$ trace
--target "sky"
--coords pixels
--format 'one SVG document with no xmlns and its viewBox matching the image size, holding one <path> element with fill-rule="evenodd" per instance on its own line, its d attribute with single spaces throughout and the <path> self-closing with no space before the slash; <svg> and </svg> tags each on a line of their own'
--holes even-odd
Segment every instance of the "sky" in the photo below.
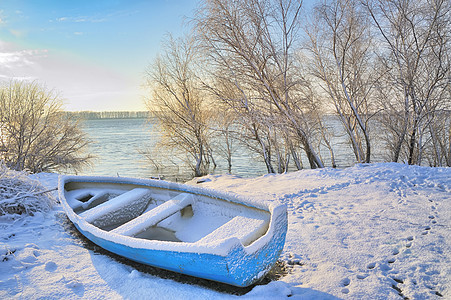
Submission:
<svg viewBox="0 0 451 300">
<path fill-rule="evenodd" d="M 193 16 L 197 0 L 144 0 L 140 1 L 128 0 L 84 0 L 70 1 L 48 0 L 0 0 L 0 81 L 7 82 L 12 78 L 20 80 L 36 80 L 51 90 L 57 91 L 63 99 L 65 109 L 71 111 L 134 111 L 145 110 L 144 99 L 147 90 L 143 87 L 145 80 L 145 71 L 160 50 L 162 42 L 168 33 L 178 36 L 187 31 L 189 18 Z"/>
</svg>

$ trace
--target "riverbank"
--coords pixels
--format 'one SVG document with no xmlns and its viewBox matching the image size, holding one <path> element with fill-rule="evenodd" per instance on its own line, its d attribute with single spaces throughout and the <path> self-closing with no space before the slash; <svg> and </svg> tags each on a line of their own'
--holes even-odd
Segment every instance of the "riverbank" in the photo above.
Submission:
<svg viewBox="0 0 451 300">
<path fill-rule="evenodd" d="M 55 205 L 51 211 L 31 217 L 18 218 L 14 221 L 0 219 L 0 298 L 105 299 L 137 298 L 154 299 L 227 299 L 239 297 L 245 299 L 369 299 L 445 299 L 451 297 L 451 202 L 451 168 L 430 168 L 387 163 L 383 164 L 359 165 L 345 169 L 331 169 L 305 170 L 293 173 L 246 178 L 229 175 L 210 175 L 200 179 L 194 179 L 189 183 L 237 193 L 263 201 L 279 201 L 287 204 L 289 215 L 289 226 L 285 247 L 280 259 L 286 267 L 286 275 L 265 285 L 259 285 L 239 296 L 230 291 L 215 289 L 203 284 L 197 284 L 195 279 L 187 282 L 170 279 L 170 274 L 162 277 L 132 264 L 126 264 L 87 245 L 74 231 L 59 205 Z M 48 189 L 56 186 L 57 174 L 40 174 L 36 176 Z"/>
</svg>

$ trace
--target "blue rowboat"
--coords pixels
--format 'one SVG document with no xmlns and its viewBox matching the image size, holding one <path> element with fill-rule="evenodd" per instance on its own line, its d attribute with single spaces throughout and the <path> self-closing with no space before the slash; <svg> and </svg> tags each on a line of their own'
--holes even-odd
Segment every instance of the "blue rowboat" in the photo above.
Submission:
<svg viewBox="0 0 451 300">
<path fill-rule="evenodd" d="M 284 205 L 254 201 L 232 194 L 188 185 L 156 180 L 116 177 L 76 176 L 60 176 L 59 181 L 59 196 L 63 207 L 68 217 L 82 234 L 99 246 L 109 251 L 137 262 L 172 271 L 241 287 L 249 286 L 263 278 L 276 262 L 283 248 L 287 230 L 287 211 Z"/>
</svg>

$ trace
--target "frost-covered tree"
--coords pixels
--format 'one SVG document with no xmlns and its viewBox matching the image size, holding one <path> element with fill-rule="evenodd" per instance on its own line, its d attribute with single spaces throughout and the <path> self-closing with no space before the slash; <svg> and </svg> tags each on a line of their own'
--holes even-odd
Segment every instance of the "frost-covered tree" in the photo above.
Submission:
<svg viewBox="0 0 451 300">
<path fill-rule="evenodd" d="M 245 89 L 239 84 L 230 80 L 231 78 L 227 76 L 227 72 L 223 72 L 218 67 L 213 75 L 215 82 L 211 85 L 207 85 L 208 89 L 219 103 L 214 104 L 225 114 L 230 114 L 233 118 L 234 124 L 239 134 L 233 135 L 244 147 L 248 148 L 251 152 L 256 153 L 261 157 L 266 166 L 268 173 L 275 173 L 273 165 L 271 151 L 271 146 L 269 132 L 272 125 L 265 121 L 261 103 L 257 97 L 252 96 L 252 92 L 248 89 Z"/>
<path fill-rule="evenodd" d="M 191 167 L 195 176 L 202 176 L 208 174 L 212 160 L 211 141 L 211 131 L 208 126 L 212 116 L 208 104 L 208 100 L 200 87 L 200 82 L 196 73 L 198 69 L 199 56 L 194 38 L 188 36 L 182 39 L 175 39 L 170 36 L 165 45 L 163 53 L 147 69 L 147 84 L 150 90 L 150 95 L 147 100 L 146 104 L 149 110 L 158 120 L 158 124 L 163 134 L 156 146 L 159 150 L 160 155 L 171 153 L 177 156 Z"/>
<path fill-rule="evenodd" d="M 314 9 L 314 14 L 306 28 L 306 33 L 308 37 L 307 47 L 309 51 L 309 59 L 310 72 L 316 80 L 314 80 L 318 87 L 315 92 L 332 106 L 342 124 L 351 144 L 357 162 L 370 162 L 371 154 L 371 148 L 369 124 L 370 118 L 377 110 L 371 98 L 371 93 L 377 78 L 374 73 L 373 42 L 369 19 L 357 0 L 326 0 L 319 3 Z"/>
<path fill-rule="evenodd" d="M 445 111 L 449 108 L 449 82 L 451 77 L 450 72 L 451 4 L 450 0 L 366 0 L 365 5 L 380 36 L 379 46 L 380 68 L 386 76 L 380 89 L 380 105 L 384 112 L 381 121 L 387 135 L 387 143 L 393 161 L 403 160 L 410 164 L 421 164 L 426 149 L 432 149 L 428 146 L 432 141 L 435 150 L 439 150 L 438 135 L 434 132 L 441 117 L 450 117 Z"/>
<path fill-rule="evenodd" d="M 65 169 L 72 169 L 77 171 L 88 165 L 92 156 L 85 151 L 89 141 L 86 135 L 80 128 L 78 121 L 65 114 L 62 109 L 62 99 L 57 93 L 48 90 L 42 85 L 34 81 L 12 81 L 0 87 L 0 159 L 4 161 L 9 168 L 16 170 L 22 170 L 26 169 L 32 172 L 53 171 Z"/>
<path fill-rule="evenodd" d="M 203 44 L 209 50 L 211 63 L 217 67 L 222 80 L 228 79 L 239 97 L 227 98 L 222 95 L 217 95 L 248 117 L 252 136 L 259 142 L 269 173 L 274 171 L 270 163 L 272 150 L 281 149 L 269 146 L 279 138 L 274 139 L 277 130 L 288 129 L 299 142 L 312 168 L 323 167 L 323 163 L 313 145 L 311 124 L 308 120 L 308 105 L 305 105 L 301 90 L 303 81 L 296 67 L 295 53 L 297 49 L 300 26 L 302 2 L 286 0 L 271 1 L 267 0 L 246 0 L 242 1 L 226 0 L 207 0 L 202 2 L 196 18 L 197 31 Z M 264 137 L 260 136 L 262 132 L 266 133 Z"/>
</svg>

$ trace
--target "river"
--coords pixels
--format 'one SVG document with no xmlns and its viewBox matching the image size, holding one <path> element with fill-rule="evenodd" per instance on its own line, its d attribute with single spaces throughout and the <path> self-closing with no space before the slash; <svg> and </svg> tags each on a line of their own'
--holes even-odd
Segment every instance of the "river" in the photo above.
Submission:
<svg viewBox="0 0 451 300">
<path fill-rule="evenodd" d="M 182 181 L 189 179 L 191 175 L 191 171 L 179 165 L 172 164 L 164 169 L 157 170 L 152 163 L 146 160 L 142 152 L 152 146 L 160 135 L 157 128 L 145 118 L 130 118 L 128 119 L 96 119 L 83 121 L 83 129 L 92 141 L 88 150 L 96 157 L 91 168 L 86 169 L 79 175 L 99 175 L 133 177 L 139 177 L 143 178 L 156 177 L 163 174 L 167 180 Z M 232 174 L 244 177 L 251 177 L 266 174 L 266 169 L 263 163 L 244 148 L 235 152 L 232 163 Z M 335 134 L 333 140 L 335 157 L 339 168 L 353 165 L 354 157 L 344 134 Z M 227 173 L 227 165 L 225 161 L 217 158 L 218 167 L 213 173 L 220 174 Z M 340 125 L 337 121 L 331 120 L 329 126 L 333 131 L 339 132 Z M 323 148 L 324 161 L 330 166 L 328 151 Z"/>
</svg>

